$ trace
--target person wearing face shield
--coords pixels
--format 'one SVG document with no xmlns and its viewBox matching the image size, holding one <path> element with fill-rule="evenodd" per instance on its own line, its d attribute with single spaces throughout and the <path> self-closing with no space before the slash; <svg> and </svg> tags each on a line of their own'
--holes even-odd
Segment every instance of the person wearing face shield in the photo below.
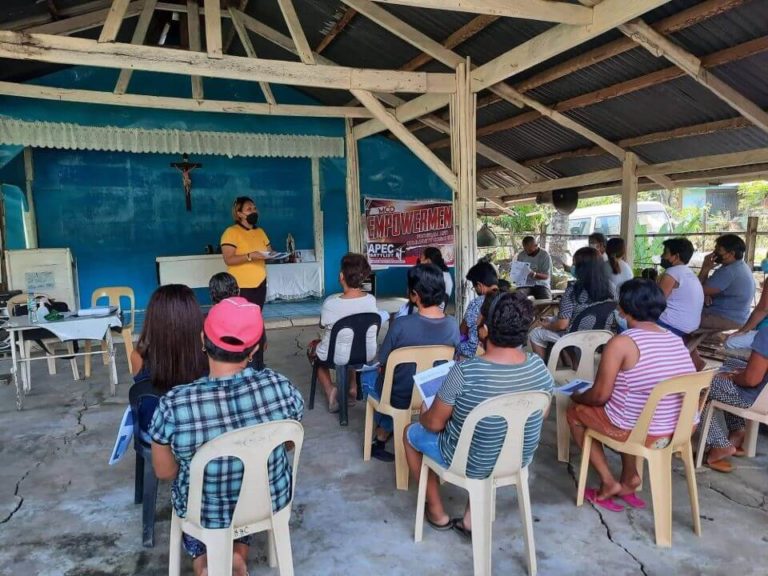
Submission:
<svg viewBox="0 0 768 576">
<path fill-rule="evenodd" d="M 234 224 L 226 229 L 222 235 L 220 242 L 223 257 L 228 273 L 234 277 L 239 287 L 239 295 L 250 302 L 259 305 L 263 310 L 267 293 L 267 274 L 266 261 L 268 253 L 272 252 L 270 241 L 263 228 L 259 227 L 259 212 L 253 200 L 248 197 L 242 196 L 235 199 L 232 206 L 232 216 Z M 263 352 L 266 341 L 266 330 L 254 358 L 253 366 L 257 369 L 263 368 Z"/>
</svg>

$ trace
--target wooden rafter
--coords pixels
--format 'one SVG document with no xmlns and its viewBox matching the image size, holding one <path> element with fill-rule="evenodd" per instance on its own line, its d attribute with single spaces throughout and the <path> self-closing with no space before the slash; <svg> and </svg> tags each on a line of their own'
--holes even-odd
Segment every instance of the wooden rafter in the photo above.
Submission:
<svg viewBox="0 0 768 576">
<path fill-rule="evenodd" d="M 557 25 L 543 33 L 503 54 L 472 72 L 473 84 L 473 91 L 478 92 L 522 72 L 563 52 L 598 36 L 627 21 L 642 15 L 646 12 L 666 3 L 667 0 L 634 0 L 630 3 L 623 0 L 605 0 L 593 9 L 595 17 L 592 25 L 586 26 Z M 429 94 L 410 101 L 400 107 L 396 113 L 401 122 L 407 122 L 444 107 L 448 101 L 447 97 Z M 356 137 L 363 137 L 378 133 L 386 128 L 375 119 L 355 128 Z"/>
<path fill-rule="evenodd" d="M 229 56 L 213 62 L 204 54 L 189 51 L 157 47 L 99 43 L 90 39 L 0 31 L 0 57 L 21 60 L 32 60 L 52 63 L 113 68 L 129 67 L 138 70 L 250 81 L 264 81 L 297 86 L 305 86 L 347 90 L 356 89 L 386 92 L 451 93 L 455 90 L 454 75 L 448 74 L 370 70 L 318 65 L 312 66 L 301 63 Z"/>
<path fill-rule="evenodd" d="M 343 30 L 347 27 L 357 14 L 355 10 L 351 8 L 346 8 L 343 14 L 330 30 L 319 43 L 315 49 L 315 53 L 320 54 L 330 46 L 330 45 Z"/>
<path fill-rule="evenodd" d="M 565 112 L 594 105 L 615 98 L 623 96 L 685 76 L 685 72 L 677 66 L 671 66 L 654 72 L 562 101 L 551 106 L 556 112 Z M 749 57 L 768 51 L 768 36 L 763 36 L 703 57 L 701 61 L 703 68 L 708 69 Z M 478 128 L 478 136 L 485 136 L 514 128 L 537 120 L 542 117 L 540 113 L 534 111 L 517 115 L 510 118 L 489 124 Z M 430 148 L 437 149 L 449 146 L 450 142 L 444 139 L 431 143 Z"/>
<path fill-rule="evenodd" d="M 236 34 L 236 30 L 234 25 L 228 29 L 224 35 L 222 49 L 224 54 L 228 53 Z M 250 0 L 238 0 L 237 5 L 230 7 L 241 11 L 245 11 Z M 232 17 L 228 9 L 227 11 L 222 13 L 222 17 Z"/>
<path fill-rule="evenodd" d="M 110 11 L 110 8 L 102 8 L 90 12 L 82 13 L 56 21 L 25 28 L 23 30 L 29 33 L 42 33 L 67 35 L 99 27 L 103 25 Z M 129 4 L 126 10 L 125 17 L 128 18 L 133 17 L 141 13 L 144 4 L 144 0 L 135 0 Z M 0 24 L 5 29 L 16 29 L 6 24 Z"/>
<path fill-rule="evenodd" d="M 204 0 L 204 8 L 206 39 L 206 50 L 209 58 L 221 58 L 223 54 L 221 23 L 221 13 L 220 0 Z"/>
<path fill-rule="evenodd" d="M 620 30 L 630 38 L 657 56 L 663 56 L 683 70 L 688 75 L 732 107 L 758 127 L 768 134 L 768 114 L 753 102 L 741 94 L 729 85 L 705 69 L 702 60 L 657 32 L 643 21 L 638 19 L 621 26 Z"/>
<path fill-rule="evenodd" d="M 98 40 L 100 42 L 115 42 L 130 2 L 130 0 L 113 0 L 112 5 L 109 10 Z"/>
<path fill-rule="evenodd" d="M 238 14 L 233 8 L 229 8 L 229 12 L 234 30 L 238 36 L 245 52 L 248 57 L 253 58 L 258 58 L 247 31 Z M 272 105 L 277 104 L 269 84 L 265 82 L 258 82 L 267 102 Z"/>
<path fill-rule="evenodd" d="M 584 25 L 591 24 L 593 20 L 592 9 L 585 7 L 563 2 L 543 0 L 375 0 L 380 3 L 402 5 L 415 7 L 456 11 L 490 15 L 501 17 L 509 17 L 577 25 Z"/>
<path fill-rule="evenodd" d="M 301 61 L 305 64 L 314 64 L 315 62 L 313 53 L 302 28 L 292 0 L 278 0 L 278 4 L 281 10 L 294 43 L 298 52 Z"/>
<path fill-rule="evenodd" d="M 157 0 L 145 0 L 145 4 L 136 24 L 131 42 L 133 44 L 144 44 L 149 26 Z M 132 75 L 132 70 L 128 69 L 122 69 L 113 92 L 117 94 L 122 94 L 126 92 Z"/>
<path fill-rule="evenodd" d="M 59 19 L 66 19 L 104 9 L 108 10 L 112 0 L 92 0 L 92 1 L 68 7 L 62 7 L 57 10 L 57 17 L 55 18 L 50 14 L 41 14 L 13 21 L 5 22 L 2 25 L 3 29 L 15 31 L 27 30 L 33 27 L 41 26 Z"/>
<path fill-rule="evenodd" d="M 195 52 L 200 52 L 202 47 L 200 25 L 199 5 L 197 0 L 187 0 L 187 26 L 189 50 Z M 202 100 L 204 97 L 203 82 L 201 77 L 193 73 L 191 76 L 192 98 L 196 100 Z"/>
<path fill-rule="evenodd" d="M 99 91 L 51 87 L 32 84 L 0 82 L 0 95 L 56 101 L 75 102 L 120 106 L 127 106 L 143 108 L 258 115 L 326 117 L 359 118 L 371 118 L 372 114 L 362 107 L 294 105 L 212 100 L 195 100 L 187 98 L 154 96 L 133 94 L 117 94 Z"/>
</svg>

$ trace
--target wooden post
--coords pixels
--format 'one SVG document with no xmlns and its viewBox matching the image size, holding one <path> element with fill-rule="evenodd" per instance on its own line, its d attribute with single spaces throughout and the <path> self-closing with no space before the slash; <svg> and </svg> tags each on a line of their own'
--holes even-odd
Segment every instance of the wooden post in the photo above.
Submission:
<svg viewBox="0 0 768 576">
<path fill-rule="evenodd" d="M 34 170 L 32 148 L 26 146 L 23 150 L 25 178 L 25 190 L 28 210 L 24 213 L 24 218 L 25 244 L 28 249 L 38 248 L 38 242 L 36 214 L 33 192 Z"/>
<path fill-rule="evenodd" d="M 745 260 L 751 270 L 754 266 L 757 241 L 757 235 L 759 218 L 756 216 L 749 216 L 747 221 L 746 242 L 746 249 Z"/>
<path fill-rule="evenodd" d="M 358 145 L 353 133 L 353 125 L 351 120 L 347 120 L 345 136 L 346 154 L 346 198 L 348 218 L 348 248 L 350 252 L 363 253 L 362 238 L 361 202 Z"/>
<path fill-rule="evenodd" d="M 314 240 L 314 245 L 316 260 L 320 264 L 321 274 L 321 289 L 324 294 L 324 247 L 323 224 L 323 216 L 321 200 L 320 171 L 320 159 L 314 156 L 311 160 L 312 196 Z"/>
<path fill-rule="evenodd" d="M 456 318 L 463 318 L 471 287 L 464 280 L 467 272 L 474 263 L 477 255 L 476 236 L 477 231 L 476 218 L 476 122 L 476 95 L 472 92 L 471 81 L 469 76 L 470 62 L 457 65 L 456 72 L 457 92 L 451 97 L 450 110 L 452 153 L 451 157 L 453 170 L 457 177 L 458 186 L 454 194 L 455 272 Z"/>
<path fill-rule="evenodd" d="M 621 214 L 621 236 L 625 241 L 626 250 L 625 254 L 625 258 L 630 267 L 634 268 L 634 247 L 637 216 L 638 186 L 638 177 L 637 173 L 638 159 L 635 153 L 631 152 L 627 152 L 623 164 L 623 180 Z"/>
</svg>

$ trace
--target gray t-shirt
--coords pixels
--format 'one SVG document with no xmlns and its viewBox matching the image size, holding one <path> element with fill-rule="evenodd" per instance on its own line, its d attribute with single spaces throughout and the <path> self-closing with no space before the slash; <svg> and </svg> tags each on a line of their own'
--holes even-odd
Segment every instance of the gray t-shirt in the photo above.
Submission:
<svg viewBox="0 0 768 576">
<path fill-rule="evenodd" d="M 517 255 L 517 262 L 528 262 L 532 271 L 545 274 L 549 277 L 546 279 L 536 279 L 534 282 L 535 285 L 550 287 L 551 282 L 550 282 L 552 270 L 552 261 L 550 255 L 544 250 L 540 248 L 536 254 L 532 256 L 523 251 Z"/>
<path fill-rule="evenodd" d="M 454 318 L 448 316 L 438 319 L 425 317 L 417 313 L 398 318 L 392 323 L 379 351 L 379 361 L 385 368 L 388 357 L 392 351 L 400 348 L 414 346 L 445 345 L 455 347 L 459 344 L 460 335 L 458 325 Z M 415 364 L 401 364 L 395 369 L 392 390 L 391 405 L 401 410 L 410 406 L 413 387 L 413 376 L 415 372 Z M 381 392 L 383 385 L 383 371 L 377 383 L 377 392 Z"/>
<path fill-rule="evenodd" d="M 706 281 L 705 287 L 716 288 L 721 291 L 712 297 L 713 303 L 705 309 L 708 313 L 727 318 L 741 325 L 745 323 L 749 316 L 752 302 L 755 294 L 755 285 L 751 270 L 743 260 L 739 260 L 727 265 L 720 266 Z"/>
</svg>

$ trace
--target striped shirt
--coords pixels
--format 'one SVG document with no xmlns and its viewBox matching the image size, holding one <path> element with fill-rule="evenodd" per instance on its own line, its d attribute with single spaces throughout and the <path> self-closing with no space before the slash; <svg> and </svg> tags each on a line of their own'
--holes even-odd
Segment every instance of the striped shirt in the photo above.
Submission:
<svg viewBox="0 0 768 576">
<path fill-rule="evenodd" d="M 696 371 L 690 355 L 681 338 L 667 331 L 659 332 L 634 328 L 621 333 L 632 339 L 640 352 L 639 360 L 634 367 L 626 371 L 620 370 L 617 376 L 613 392 L 605 407 L 606 414 L 614 425 L 624 430 L 632 430 L 636 423 L 652 391 L 661 381 Z M 648 435 L 663 436 L 672 434 L 677 424 L 682 404 L 682 395 L 676 394 L 667 396 L 660 400 L 648 431 Z"/>
<path fill-rule="evenodd" d="M 439 435 L 439 446 L 444 460 L 450 465 L 465 421 L 470 411 L 483 401 L 507 393 L 538 391 L 551 392 L 553 388 L 553 379 L 540 357 L 529 353 L 523 363 L 511 365 L 496 364 L 478 357 L 457 364 L 451 369 L 438 393 L 438 398 L 447 404 L 453 406 L 453 412 L 445 428 Z M 493 470 L 506 434 L 506 423 L 501 417 L 485 418 L 477 425 L 469 452 L 466 475 L 471 478 L 487 478 Z M 522 464 L 526 467 L 531 461 L 539 442 L 544 415 L 539 412 L 532 415 L 526 422 Z"/>
</svg>

